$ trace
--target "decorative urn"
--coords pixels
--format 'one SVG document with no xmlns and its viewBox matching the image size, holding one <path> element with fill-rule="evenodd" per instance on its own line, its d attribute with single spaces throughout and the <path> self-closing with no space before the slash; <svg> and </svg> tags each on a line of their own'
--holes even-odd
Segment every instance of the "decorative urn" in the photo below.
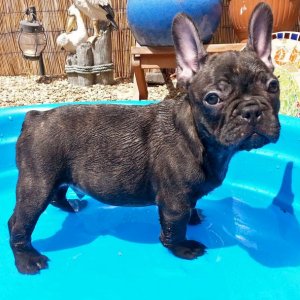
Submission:
<svg viewBox="0 0 300 300">
<path fill-rule="evenodd" d="M 296 24 L 297 19 L 299 15 L 300 5 L 300 0 L 266 0 L 262 2 L 268 3 L 271 7 L 273 12 L 274 21 L 273 32 L 284 31 L 291 31 Z M 232 22 L 233 27 L 240 41 L 245 41 L 248 37 L 248 25 L 249 19 L 254 8 L 257 4 L 263 1 L 261 0 L 230 0 L 229 9 L 229 15 Z"/>
<path fill-rule="evenodd" d="M 137 42 L 142 46 L 173 46 L 171 31 L 172 20 L 177 13 L 184 12 L 192 18 L 198 28 L 201 38 L 205 43 L 209 42 L 218 26 L 220 21 L 222 9 L 222 0 L 147 0 L 146 2 L 139 0 L 128 0 L 127 5 L 127 16 L 129 25 Z"/>
</svg>

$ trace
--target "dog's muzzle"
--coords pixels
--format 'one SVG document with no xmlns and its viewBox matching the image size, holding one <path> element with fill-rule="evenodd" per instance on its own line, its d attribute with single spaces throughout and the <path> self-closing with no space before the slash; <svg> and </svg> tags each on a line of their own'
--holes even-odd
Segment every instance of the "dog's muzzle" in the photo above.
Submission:
<svg viewBox="0 0 300 300">
<path fill-rule="evenodd" d="M 227 133 L 223 135 L 226 136 L 226 142 L 232 144 L 236 143 L 239 149 L 243 149 L 247 150 L 259 148 L 269 143 L 274 143 L 279 139 L 280 125 L 278 119 L 278 117 L 270 105 L 263 99 L 256 97 L 243 99 L 235 108 L 232 114 L 232 124 L 229 128 L 230 130 L 230 134 Z"/>
</svg>

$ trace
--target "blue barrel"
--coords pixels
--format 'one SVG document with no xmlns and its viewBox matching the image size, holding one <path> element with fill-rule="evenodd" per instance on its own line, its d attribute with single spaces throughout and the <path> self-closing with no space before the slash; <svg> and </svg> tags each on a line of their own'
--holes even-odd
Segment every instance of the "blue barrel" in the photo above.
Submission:
<svg viewBox="0 0 300 300">
<path fill-rule="evenodd" d="M 127 12 L 128 22 L 134 36 L 139 44 L 143 46 L 172 46 L 173 42 L 171 34 L 171 27 L 172 21 L 175 15 L 180 12 L 183 12 L 189 15 L 194 21 L 199 31 L 202 41 L 205 43 L 209 42 L 218 26 L 220 21 L 222 9 L 222 0 L 149 0 L 145 1 L 141 0 L 128 0 L 127 5 Z"/>
</svg>

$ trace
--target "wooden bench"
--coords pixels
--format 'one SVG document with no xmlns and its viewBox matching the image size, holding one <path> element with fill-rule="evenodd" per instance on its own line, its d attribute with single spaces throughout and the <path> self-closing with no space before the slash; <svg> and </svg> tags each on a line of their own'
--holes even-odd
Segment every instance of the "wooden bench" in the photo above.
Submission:
<svg viewBox="0 0 300 300">
<path fill-rule="evenodd" d="M 135 77 L 139 95 L 139 99 L 147 99 L 148 95 L 147 84 L 145 78 L 145 74 L 144 69 L 163 69 L 176 68 L 176 59 L 174 49 L 173 47 L 155 47 L 135 46 L 131 48 L 132 62 L 132 66 Z M 242 50 L 246 44 L 244 43 L 236 43 L 234 44 L 217 44 L 205 45 L 206 51 L 210 53 L 224 52 L 229 50 L 238 51 Z"/>
</svg>

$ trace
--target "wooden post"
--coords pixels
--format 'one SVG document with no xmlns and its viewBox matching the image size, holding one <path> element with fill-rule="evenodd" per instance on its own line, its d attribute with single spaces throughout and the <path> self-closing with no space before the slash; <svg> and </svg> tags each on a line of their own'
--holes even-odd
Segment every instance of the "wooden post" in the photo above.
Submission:
<svg viewBox="0 0 300 300">
<path fill-rule="evenodd" d="M 94 61 L 94 65 L 96 66 L 104 64 L 108 64 L 112 63 L 112 51 L 111 30 L 111 26 L 108 26 L 106 22 L 104 22 L 100 24 L 100 29 L 101 35 L 95 42 L 93 49 Z M 108 70 L 110 71 L 100 72 L 96 74 L 96 83 L 107 85 L 113 84 L 114 80 L 113 75 L 113 70 Z"/>
<path fill-rule="evenodd" d="M 148 99 L 148 93 L 147 84 L 145 78 L 145 74 L 144 70 L 141 66 L 140 58 L 138 57 L 134 57 L 133 55 L 132 63 L 131 63 L 134 73 L 135 77 L 135 81 L 137 85 L 139 93 L 138 97 L 140 101 L 141 100 L 144 99 Z"/>
<path fill-rule="evenodd" d="M 75 54 L 69 54 L 67 57 L 66 61 L 66 65 L 69 66 L 76 66 L 77 64 L 77 55 Z M 73 73 L 67 73 L 68 81 L 69 83 L 73 85 L 77 85 L 78 83 L 78 76 L 76 72 L 71 72 Z"/>
<path fill-rule="evenodd" d="M 77 55 L 77 65 L 80 67 L 93 66 L 93 54 L 92 47 L 90 43 L 83 43 L 78 46 L 77 47 L 76 51 Z M 80 86 L 89 86 L 94 84 L 95 80 L 95 75 L 91 73 L 78 73 L 78 83 L 76 83 Z"/>
</svg>

